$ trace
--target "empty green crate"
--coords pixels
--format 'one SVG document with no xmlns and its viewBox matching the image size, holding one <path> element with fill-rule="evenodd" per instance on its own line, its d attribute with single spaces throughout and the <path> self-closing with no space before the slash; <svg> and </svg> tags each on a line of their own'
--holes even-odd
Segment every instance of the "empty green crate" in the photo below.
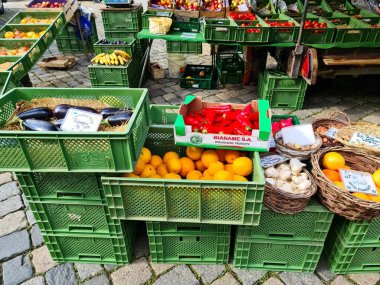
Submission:
<svg viewBox="0 0 380 285">
<path fill-rule="evenodd" d="M 241 239 L 237 238 L 235 243 L 234 266 L 237 268 L 247 268 L 260 270 L 279 271 L 313 272 L 318 264 L 323 247 L 323 243 L 304 242 L 282 241 L 278 241 L 268 242 L 267 240 L 251 239 Z"/>
<path fill-rule="evenodd" d="M 155 226 L 150 224 L 155 224 L 161 222 L 147 222 L 148 232 L 148 237 L 150 249 L 151 260 L 156 263 L 170 263 L 203 264 L 223 264 L 228 263 L 229 259 L 230 243 L 230 232 L 231 226 L 225 226 L 222 228 L 228 228 L 227 233 L 208 233 L 198 229 L 192 230 L 187 227 L 187 231 L 170 234 L 168 233 L 163 235 L 150 233 L 149 228 Z"/>
<path fill-rule="evenodd" d="M 166 11 L 150 10 L 146 10 L 146 11 L 142 13 L 142 28 L 145 29 L 149 29 L 149 18 L 152 17 L 165 17 L 172 18 L 173 16 L 173 12 L 171 11 Z"/>
<path fill-rule="evenodd" d="M 289 109 L 295 110 L 302 109 L 304 101 L 306 90 L 297 91 L 295 90 L 269 90 L 265 88 L 260 88 L 259 93 L 260 99 L 267 100 L 269 101 L 270 107 L 274 108 Z"/>
<path fill-rule="evenodd" d="M 141 14 L 142 16 L 143 7 L 141 6 L 136 9 L 132 9 L 129 11 L 115 11 L 117 10 L 108 11 L 105 9 L 101 11 L 101 14 L 103 22 L 104 30 L 111 31 L 119 32 L 124 30 L 129 31 L 137 32 L 141 30 L 142 25 L 142 21 Z"/>
<path fill-rule="evenodd" d="M 347 245 L 334 227 L 332 227 L 326 240 L 324 250 L 326 256 L 330 266 L 330 270 L 336 274 L 360 273 L 379 272 L 380 268 L 380 244 L 363 244 L 356 246 L 351 246 Z"/>
<path fill-rule="evenodd" d="M 315 200 L 311 200 L 305 209 L 299 213 L 291 215 L 277 213 L 266 207 L 263 207 L 261 215 L 260 224 L 254 227 L 248 226 L 239 226 L 237 232 L 237 239 L 258 239 L 267 240 L 268 242 L 283 241 L 294 241 L 294 243 L 301 241 L 324 242 L 331 225 L 334 214 L 321 205 Z"/>
<path fill-rule="evenodd" d="M 273 43 L 285 43 L 296 42 L 298 38 L 300 27 L 299 23 L 293 19 L 283 14 L 278 14 L 276 15 L 272 15 L 268 16 L 267 22 L 268 26 L 270 22 L 291 22 L 295 25 L 293 26 L 274 26 L 270 27 L 269 31 L 269 35 L 268 42 Z"/>
<path fill-rule="evenodd" d="M 207 19 L 207 18 L 202 20 L 202 30 L 204 37 L 206 41 L 227 42 L 236 42 L 237 26 L 233 20 L 229 19 Z"/>
<path fill-rule="evenodd" d="M 84 172 L 132 172 L 142 148 L 148 131 L 149 121 L 149 103 L 146 89 L 88 88 L 15 88 L 0 98 L 0 107 L 3 111 L 0 115 L 0 128 L 4 125 L 14 111 L 17 102 L 23 100 L 28 101 L 39 98 L 54 98 L 99 100 L 113 107 L 123 108 L 131 107 L 135 110 L 124 132 L 101 132 L 73 133 L 63 131 L 57 132 L 9 131 L 0 130 L 0 171 L 26 171 L 59 172 L 75 171 Z"/>
<path fill-rule="evenodd" d="M 64 37 L 62 36 L 56 39 L 58 50 L 64 53 L 81 52 L 85 52 L 85 51 L 93 53 L 94 51 L 94 43 L 96 43 L 98 39 L 96 36 L 92 36 L 88 41 L 86 39 L 83 44 L 82 40 L 76 37 Z"/>
<path fill-rule="evenodd" d="M 232 72 L 224 71 L 220 72 L 218 69 L 218 78 L 220 83 L 223 84 L 242 84 L 243 80 L 243 73 L 242 71 L 238 71 Z"/>
<path fill-rule="evenodd" d="M 174 17 L 172 24 L 171 29 L 175 31 L 188 32 L 199 32 L 200 28 L 200 23 L 199 18 L 182 18 L 180 19 L 175 16 Z"/>
<path fill-rule="evenodd" d="M 307 85 L 306 81 L 301 78 L 293 79 L 289 77 L 286 73 L 280 71 L 274 70 L 265 70 L 262 77 L 261 76 L 261 81 L 264 85 L 265 88 L 270 90 L 277 89 L 303 90 L 306 89 Z"/>
<path fill-rule="evenodd" d="M 112 218 L 117 219 L 182 222 L 193 223 L 252 225 L 259 225 L 265 182 L 258 152 L 253 152 L 252 156 L 255 171 L 250 181 L 245 183 L 228 181 L 204 181 L 200 182 L 183 180 L 179 181 L 164 179 L 139 179 L 115 177 L 102 177 L 102 183 L 105 196 Z M 150 127 L 145 145 L 154 154 L 162 155 L 168 151 L 175 151 L 181 156 L 185 156 L 186 148 L 174 145 L 173 125 L 175 118 L 176 111 L 166 105 L 159 108 L 155 108 L 153 121 L 155 125 Z"/>
<path fill-rule="evenodd" d="M 214 74 L 214 70 L 213 66 L 203 65 L 186 65 L 185 70 L 182 74 L 180 78 L 180 87 L 183 88 L 187 88 L 208 89 L 212 89 L 213 87 Z M 204 78 L 199 76 L 200 72 L 204 72 L 205 74 Z"/>
<path fill-rule="evenodd" d="M 127 52 L 132 58 L 136 53 L 136 40 L 133 38 L 122 38 L 124 39 L 117 38 L 119 39 L 111 38 L 107 38 L 106 40 L 110 42 L 118 41 L 125 42 L 122 44 L 107 44 L 101 43 L 101 40 L 96 42 L 94 45 L 94 49 L 96 54 L 105 53 L 111 53 L 115 50 L 121 50 Z"/>
<path fill-rule="evenodd" d="M 166 44 L 168 53 L 188 53 L 201 54 L 202 52 L 202 43 L 200 42 L 196 42 L 176 41 L 167 41 Z"/>
<path fill-rule="evenodd" d="M 38 19 L 54 19 L 52 24 L 54 25 L 58 33 L 66 24 L 66 20 L 63 12 L 49 12 L 35 11 L 37 12 L 29 11 L 25 11 L 21 12 L 18 12 L 12 19 L 8 21 L 8 24 L 22 24 L 21 20 L 27 17 L 30 17 Z M 33 26 L 39 24 L 32 24 L 28 23 L 27 25 Z"/>
<path fill-rule="evenodd" d="M 240 55 L 236 53 L 232 53 L 228 54 L 224 54 L 218 54 L 216 57 L 216 65 L 218 69 L 218 70 L 231 72 L 232 71 L 244 71 L 244 62 Z"/>
<path fill-rule="evenodd" d="M 177 236 L 184 235 L 230 235 L 231 226 L 227 225 L 209 224 L 184 223 L 166 222 L 147 222 L 147 231 L 148 235 L 155 235 L 165 236 L 167 235 L 172 236 L 179 235 Z"/>
<path fill-rule="evenodd" d="M 236 41 L 241 43 L 245 43 L 268 42 L 270 29 L 269 25 L 265 23 L 262 19 L 257 16 L 256 15 L 257 19 L 256 21 L 250 20 L 238 21 L 240 20 L 235 20 L 235 22 L 238 26 L 236 34 Z M 247 26 L 241 27 L 241 26 L 244 22 Z M 260 27 L 255 26 L 260 23 Z"/>
<path fill-rule="evenodd" d="M 19 84 L 17 82 L 14 78 L 12 72 L 6 71 L 4 72 L 0 72 L 0 96 L 5 93 L 14 88 L 18 87 Z M 1 64 L 1 60 L 0 62 Z"/>
</svg>

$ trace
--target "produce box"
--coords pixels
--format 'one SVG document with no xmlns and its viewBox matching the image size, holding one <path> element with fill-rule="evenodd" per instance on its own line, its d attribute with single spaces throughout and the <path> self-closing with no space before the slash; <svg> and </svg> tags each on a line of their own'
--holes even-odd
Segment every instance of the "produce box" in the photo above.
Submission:
<svg viewBox="0 0 380 285">
<path fill-rule="evenodd" d="M 340 12 L 347 15 L 354 15 L 358 13 L 359 11 L 359 9 L 355 8 L 351 3 L 349 0 L 341 0 L 333 1 L 329 0 L 328 4 L 333 12 L 334 11 Z"/>
<path fill-rule="evenodd" d="M 223 84 L 242 84 L 243 80 L 243 71 L 239 71 L 231 72 L 226 71 L 222 72 L 218 69 L 218 78 L 220 83 Z"/>
<path fill-rule="evenodd" d="M 172 13 L 173 9 L 173 4 L 171 0 L 148 0 L 147 6 L 148 4 L 148 10 L 160 10 L 158 11 L 166 10 L 170 10 Z"/>
<path fill-rule="evenodd" d="M 202 52 L 202 42 L 197 42 L 179 41 L 166 41 L 167 51 L 169 53 L 182 53 L 201 54 Z"/>
<path fill-rule="evenodd" d="M 200 17 L 203 18 L 225 18 L 226 12 L 226 8 L 225 1 L 223 0 L 212 1 L 200 0 Z"/>
<path fill-rule="evenodd" d="M 0 72 L 0 96 L 5 93 L 14 88 L 18 87 L 18 85 L 16 81 L 14 80 L 12 72 L 6 71 L 2 72 Z M 1 57 L 0 59 L 0 65 L 1 63 Z"/>
<path fill-rule="evenodd" d="M 271 113 L 269 107 L 268 101 L 262 100 L 252 100 L 251 105 L 254 112 L 259 112 L 259 129 L 252 129 L 252 136 L 246 135 L 242 135 L 220 134 L 193 132 L 191 126 L 185 124 L 185 119 L 186 115 L 195 111 L 200 111 L 210 106 L 222 106 L 227 104 L 204 102 L 201 97 L 196 97 L 192 95 L 188 95 L 185 99 L 184 103 L 180 106 L 179 113 L 175 123 L 175 142 L 177 145 L 190 146 L 199 146 L 207 148 L 230 149 L 236 149 L 248 151 L 268 151 L 269 145 L 269 138 L 271 130 Z M 232 107 L 236 109 L 243 109 L 247 105 L 239 104 L 232 104 Z"/>
<path fill-rule="evenodd" d="M 237 42 L 248 43 L 263 42 L 267 42 L 269 38 L 269 25 L 265 23 L 262 19 L 257 16 L 255 16 L 257 20 L 235 20 L 236 25 L 238 26 L 237 31 L 236 40 Z"/>
<path fill-rule="evenodd" d="M 266 17 L 265 22 L 270 26 L 269 33 L 269 37 L 268 42 L 277 43 L 296 42 L 298 37 L 300 26 L 294 19 L 287 16 L 283 14 L 279 14 L 277 15 L 271 15 Z M 288 26 L 282 26 L 286 24 Z"/>
<path fill-rule="evenodd" d="M 148 40 L 144 39 L 137 39 L 137 32 L 119 32 L 105 31 L 105 37 L 113 39 L 113 38 L 117 39 L 130 38 L 134 38 L 135 40 L 136 51 L 137 53 L 137 57 L 141 58 L 145 52 L 145 51 L 147 48 L 148 44 Z"/>
<path fill-rule="evenodd" d="M 182 74 L 180 78 L 180 88 L 187 88 L 208 89 L 213 89 L 214 70 L 213 66 L 205 65 L 186 65 L 185 70 Z"/>
<path fill-rule="evenodd" d="M 173 18 L 173 12 L 169 10 L 160 10 L 162 11 L 156 10 L 146 10 L 146 11 L 142 13 L 142 28 L 145 29 L 149 29 L 149 18 L 152 17 L 164 17 Z"/>
<path fill-rule="evenodd" d="M 368 42 L 379 42 L 380 40 L 380 16 L 377 15 L 372 13 L 365 10 L 360 10 L 358 14 L 352 15 L 352 17 L 361 21 L 366 24 L 370 25 L 372 29 L 371 30 L 368 40 Z"/>
<path fill-rule="evenodd" d="M 11 83 L 19 80 L 25 76 L 31 68 L 31 64 L 27 55 L 24 55 L 24 57 L 16 56 L 0 56 L 0 65 L 3 64 L 7 64 L 7 63 L 11 64 L 6 70 L 1 72 L 3 74 L 0 86 L 6 87 L 5 82 L 7 77 L 9 76 L 4 74 L 9 71 L 13 74 L 9 77 L 11 80 L 7 82 L 11 88 L 10 89 L 9 87 L 7 91 L 16 87 L 17 86 Z M 5 89 L 4 91 L 0 93 L 1 94 L 5 93 Z"/>
<path fill-rule="evenodd" d="M 181 17 L 177 15 L 178 16 L 174 16 L 173 21 L 171 28 L 171 29 L 175 31 L 188 32 L 199 32 L 200 28 L 200 23 L 199 18 L 187 18 Z"/>
<path fill-rule="evenodd" d="M 254 173 L 248 182 L 226 181 L 200 181 L 159 179 L 127 178 L 102 176 L 102 184 L 105 197 L 113 219 L 143 220 L 150 221 L 165 221 L 191 223 L 222 224 L 230 225 L 234 224 L 243 225 L 258 225 L 260 216 L 263 198 L 265 181 L 258 153 L 251 153 L 254 165 Z M 152 152 L 161 156 L 168 151 L 175 151 L 183 156 L 186 152 L 186 147 L 179 147 L 174 144 L 173 124 L 176 117 L 177 106 L 166 106 L 152 105 L 152 124 L 145 144 Z"/>
<path fill-rule="evenodd" d="M 319 16 L 324 17 L 328 17 L 332 15 L 333 11 L 326 0 L 313 0 L 308 3 L 308 11 L 306 12 Z M 297 0 L 298 6 L 300 10 L 300 16 L 302 15 L 303 7 L 303 3 L 301 0 Z"/>
<path fill-rule="evenodd" d="M 216 58 L 216 62 L 219 80 L 221 84 L 241 84 L 243 80 L 244 62 L 241 57 L 237 54 L 218 54 Z"/>
<path fill-rule="evenodd" d="M 282 120 L 283 119 L 293 118 L 292 119 L 293 126 L 294 125 L 299 125 L 300 123 L 300 122 L 297 116 L 295 115 L 284 115 L 272 114 L 272 118 L 271 119 L 272 123 L 274 122 L 278 122 Z"/>
<path fill-rule="evenodd" d="M 151 256 L 152 261 L 156 263 L 205 264 L 225 264 L 229 262 L 230 240 L 230 236 L 231 226 L 227 225 L 210 225 L 210 227 L 206 224 L 176 223 L 154 222 L 146 222 Z M 174 229 L 171 231 L 165 231 L 161 233 L 160 228 L 167 228 L 165 224 L 169 224 Z"/>
<path fill-rule="evenodd" d="M 94 45 L 94 49 L 96 54 L 105 53 L 111 53 L 115 50 L 120 50 L 124 51 L 130 55 L 132 57 L 134 56 L 137 51 L 136 50 L 136 40 L 133 38 L 126 38 L 120 39 L 106 38 L 108 39 L 104 39 L 97 41 Z M 120 44 L 117 43 L 120 42 Z"/>
<path fill-rule="evenodd" d="M 202 32 L 204 37 L 207 41 L 226 42 L 236 42 L 237 26 L 232 19 L 203 19 L 201 24 L 202 26 Z"/>
<path fill-rule="evenodd" d="M 101 14 L 103 22 L 104 30 L 111 31 L 119 32 L 123 31 L 130 32 L 140 32 L 142 25 L 142 16 L 143 8 L 141 4 L 140 4 L 130 8 L 105 8 L 101 10 Z M 122 37 L 125 38 L 126 36 Z"/>
<path fill-rule="evenodd" d="M 326 43 L 332 43 L 334 39 L 335 29 L 334 25 L 328 21 L 312 14 L 307 14 L 304 26 L 305 28 L 302 35 L 302 42 L 305 43 L 319 44 Z M 301 23 L 301 21 L 298 22 Z"/>
<path fill-rule="evenodd" d="M 63 53 L 71 53 L 80 52 L 82 53 L 87 51 L 88 52 L 93 53 L 94 51 L 94 46 L 93 46 L 98 40 L 97 35 L 96 37 L 92 37 L 88 40 L 90 41 L 85 41 L 85 46 L 82 41 L 76 37 L 67 37 L 61 36 L 56 39 L 57 46 L 59 51 Z"/>
<path fill-rule="evenodd" d="M 62 131 L 56 132 L 19 131 L 0 130 L 0 170 L 5 171 L 31 171 L 54 172 L 80 171 L 101 172 L 120 172 L 133 171 L 135 163 L 141 151 L 148 130 L 149 120 L 149 103 L 146 89 L 126 89 L 108 88 L 104 89 L 98 88 L 91 89 L 85 88 L 17 88 L 0 97 L 0 107 L 3 111 L 0 116 L 0 128 L 2 128 L 14 111 L 17 103 L 22 100 L 28 101 L 38 98 L 51 98 L 99 100 L 113 107 L 123 108 L 132 107 L 134 111 L 125 131 L 79 132 L 66 132 Z"/>
<path fill-rule="evenodd" d="M 199 13 L 200 7 L 199 8 L 200 5 L 199 0 L 179 0 L 177 1 L 173 1 L 173 12 L 175 17 L 190 18 L 199 18 L 200 16 L 200 11 Z"/>
<path fill-rule="evenodd" d="M 54 25 L 58 33 L 64 27 L 66 23 L 66 20 L 63 12 L 38 12 L 30 11 L 24 12 L 26 11 L 23 12 L 18 12 L 12 19 L 8 21 L 8 24 L 16 25 L 19 24 L 27 24 L 31 26 L 38 25 L 39 25 L 39 20 L 43 20 L 53 20 L 46 23 L 44 21 L 43 24 L 52 25 Z M 36 22 L 26 20 L 25 18 L 31 18 Z"/>
<path fill-rule="evenodd" d="M 38 0 L 33 0 L 28 4 L 27 5 L 27 10 L 25 11 L 30 11 L 35 12 L 33 11 L 46 12 L 63 12 L 65 18 L 67 22 L 74 16 L 75 11 L 79 8 L 79 4 L 78 0 L 56 0 L 52 1 Z M 54 4 L 58 2 L 58 5 Z"/>
</svg>

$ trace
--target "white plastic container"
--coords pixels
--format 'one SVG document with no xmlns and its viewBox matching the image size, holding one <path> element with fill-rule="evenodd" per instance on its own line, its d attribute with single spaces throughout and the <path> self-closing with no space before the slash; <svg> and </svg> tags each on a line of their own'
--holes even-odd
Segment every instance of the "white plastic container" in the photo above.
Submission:
<svg viewBox="0 0 380 285">
<path fill-rule="evenodd" d="M 186 66 L 186 56 L 183 54 L 173 53 L 169 53 L 168 56 L 168 69 L 169 77 L 172 78 L 180 78 L 181 73 L 183 72 Z"/>
</svg>

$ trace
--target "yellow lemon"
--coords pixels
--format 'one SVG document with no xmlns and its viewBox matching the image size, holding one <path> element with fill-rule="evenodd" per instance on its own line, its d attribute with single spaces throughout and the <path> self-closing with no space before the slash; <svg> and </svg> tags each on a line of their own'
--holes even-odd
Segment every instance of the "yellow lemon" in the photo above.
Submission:
<svg viewBox="0 0 380 285">
<path fill-rule="evenodd" d="M 216 172 L 220 170 L 224 170 L 224 165 L 223 163 L 219 161 L 215 161 L 210 164 L 208 169 L 210 174 L 211 175 L 213 176 Z"/>
<path fill-rule="evenodd" d="M 235 174 L 243 176 L 247 176 L 251 174 L 253 170 L 253 164 L 252 160 L 247 157 L 238 157 L 240 158 L 236 158 L 233 162 L 233 170 Z"/>
</svg>

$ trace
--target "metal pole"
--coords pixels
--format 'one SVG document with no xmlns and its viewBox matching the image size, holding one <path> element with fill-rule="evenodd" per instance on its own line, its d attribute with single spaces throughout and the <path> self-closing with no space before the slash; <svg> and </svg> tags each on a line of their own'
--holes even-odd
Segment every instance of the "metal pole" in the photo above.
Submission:
<svg viewBox="0 0 380 285">
<path fill-rule="evenodd" d="M 147 65 L 149 56 L 150 54 L 151 46 L 153 41 L 154 40 L 150 39 L 148 41 L 148 46 L 145 52 L 143 60 L 143 66 L 142 71 L 140 75 L 140 78 L 138 87 L 141 87 L 143 79 Z"/>
<path fill-rule="evenodd" d="M 308 7 L 308 0 L 304 0 L 304 5 L 302 13 L 301 21 L 300 25 L 300 29 L 297 42 L 297 46 L 301 45 L 302 39 L 304 28 L 304 24 L 306 19 Z"/>
</svg>

